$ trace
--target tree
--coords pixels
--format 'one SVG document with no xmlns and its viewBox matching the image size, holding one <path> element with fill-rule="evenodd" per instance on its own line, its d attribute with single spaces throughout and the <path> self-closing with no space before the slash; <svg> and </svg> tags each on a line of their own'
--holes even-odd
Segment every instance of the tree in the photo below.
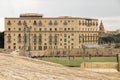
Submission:
<svg viewBox="0 0 120 80">
<path fill-rule="evenodd" d="M 0 48 L 4 48 L 4 32 L 1 32 L 0 35 Z"/>
<path fill-rule="evenodd" d="M 98 44 L 105 43 L 114 43 L 112 42 L 116 43 L 120 43 L 120 34 L 116 34 L 118 35 L 114 35 L 105 37 L 100 37 L 98 41 L 100 43 Z"/>
</svg>

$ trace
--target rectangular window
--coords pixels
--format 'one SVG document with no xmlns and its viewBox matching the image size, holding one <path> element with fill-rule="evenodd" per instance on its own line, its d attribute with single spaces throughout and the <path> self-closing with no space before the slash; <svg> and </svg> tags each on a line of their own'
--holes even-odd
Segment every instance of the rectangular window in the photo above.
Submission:
<svg viewBox="0 0 120 80">
<path fill-rule="evenodd" d="M 66 31 L 66 28 L 64 28 L 64 31 Z"/>
<path fill-rule="evenodd" d="M 39 50 L 42 50 L 42 46 L 39 46 Z"/>
<path fill-rule="evenodd" d="M 40 31 L 43 29 L 39 28 L 39 32 Z"/>
<path fill-rule="evenodd" d="M 8 45 L 8 49 L 11 49 L 10 45 L 9 47 Z"/>
<path fill-rule="evenodd" d="M 44 50 L 48 49 L 47 48 L 47 46 L 44 46 Z"/>
<path fill-rule="evenodd" d="M 57 31 L 57 28 L 55 28 L 55 31 Z"/>
<path fill-rule="evenodd" d="M 65 42 L 68 40 L 64 39 L 64 43 Z"/>
<path fill-rule="evenodd" d="M 52 31 L 52 28 L 50 28 L 50 31 Z"/>
<path fill-rule="evenodd" d="M 36 50 L 36 46 L 34 46 L 34 50 Z"/>
</svg>

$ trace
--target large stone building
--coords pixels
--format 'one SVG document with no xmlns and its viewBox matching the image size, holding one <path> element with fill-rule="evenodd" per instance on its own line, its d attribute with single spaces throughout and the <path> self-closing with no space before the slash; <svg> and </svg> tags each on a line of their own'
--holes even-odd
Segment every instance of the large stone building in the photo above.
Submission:
<svg viewBox="0 0 120 80">
<path fill-rule="evenodd" d="M 26 13 L 25 14 L 21 14 L 20 17 L 14 18 L 16 17 L 9 18 L 5 18 L 5 49 L 24 49 L 29 50 L 35 51 L 33 50 L 43 51 L 47 49 L 66 49 L 81 48 L 82 46 L 82 44 L 97 44 L 98 40 L 98 35 L 99 31 L 98 24 L 98 19 L 83 18 L 75 17 L 64 16 L 56 17 L 42 17 L 44 16 L 40 14 Z"/>
</svg>

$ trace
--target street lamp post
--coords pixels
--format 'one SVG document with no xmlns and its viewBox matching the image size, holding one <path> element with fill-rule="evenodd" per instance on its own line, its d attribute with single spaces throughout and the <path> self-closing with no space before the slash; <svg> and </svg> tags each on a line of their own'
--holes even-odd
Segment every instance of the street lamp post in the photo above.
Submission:
<svg viewBox="0 0 120 80">
<path fill-rule="evenodd" d="M 83 49 L 82 54 L 84 66 L 85 68 L 85 58 L 84 60 L 85 56 L 85 48 L 83 43 L 84 41 L 84 36 L 83 33 L 81 37 L 82 39 L 81 43 L 82 41 L 82 51 Z"/>
<path fill-rule="evenodd" d="M 31 48 L 30 39 L 30 35 L 31 25 L 29 28 L 26 24 L 25 28 L 25 32 L 28 31 L 29 33 L 29 39 L 28 37 L 29 41 L 29 45 L 28 48 L 29 54 L 28 52 L 28 57 L 31 57 L 31 52 L 30 54 Z M 26 32 L 25 34 L 25 45 L 26 45 Z M 25 46 L 25 50 L 26 50 L 26 46 Z"/>
</svg>

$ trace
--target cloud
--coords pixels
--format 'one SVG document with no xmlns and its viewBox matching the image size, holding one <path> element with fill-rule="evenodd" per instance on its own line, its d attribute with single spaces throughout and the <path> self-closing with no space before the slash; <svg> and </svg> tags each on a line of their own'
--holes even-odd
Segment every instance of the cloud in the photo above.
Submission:
<svg viewBox="0 0 120 80">
<path fill-rule="evenodd" d="M 0 5 L 0 11 L 1 9 L 0 18 L 0 30 L 3 30 L 4 28 L 4 22 L 3 18 L 6 17 L 15 17 L 19 16 L 20 13 L 26 13 L 31 12 L 38 13 L 42 13 L 46 16 L 65 16 L 63 15 L 69 16 L 86 17 L 91 18 L 104 17 L 104 18 L 105 26 L 119 26 L 114 28 L 115 29 L 119 28 L 120 23 L 117 21 L 120 21 L 116 16 L 120 16 L 120 1 L 118 0 L 1 0 Z M 106 27 L 107 29 L 111 29 L 109 28 L 111 27 Z M 115 20 L 112 19 L 113 16 Z M 108 20 L 105 19 L 106 17 Z M 113 29 L 113 27 L 111 28 L 112 29 Z M 111 18 L 108 18 L 109 17 Z"/>
</svg>

